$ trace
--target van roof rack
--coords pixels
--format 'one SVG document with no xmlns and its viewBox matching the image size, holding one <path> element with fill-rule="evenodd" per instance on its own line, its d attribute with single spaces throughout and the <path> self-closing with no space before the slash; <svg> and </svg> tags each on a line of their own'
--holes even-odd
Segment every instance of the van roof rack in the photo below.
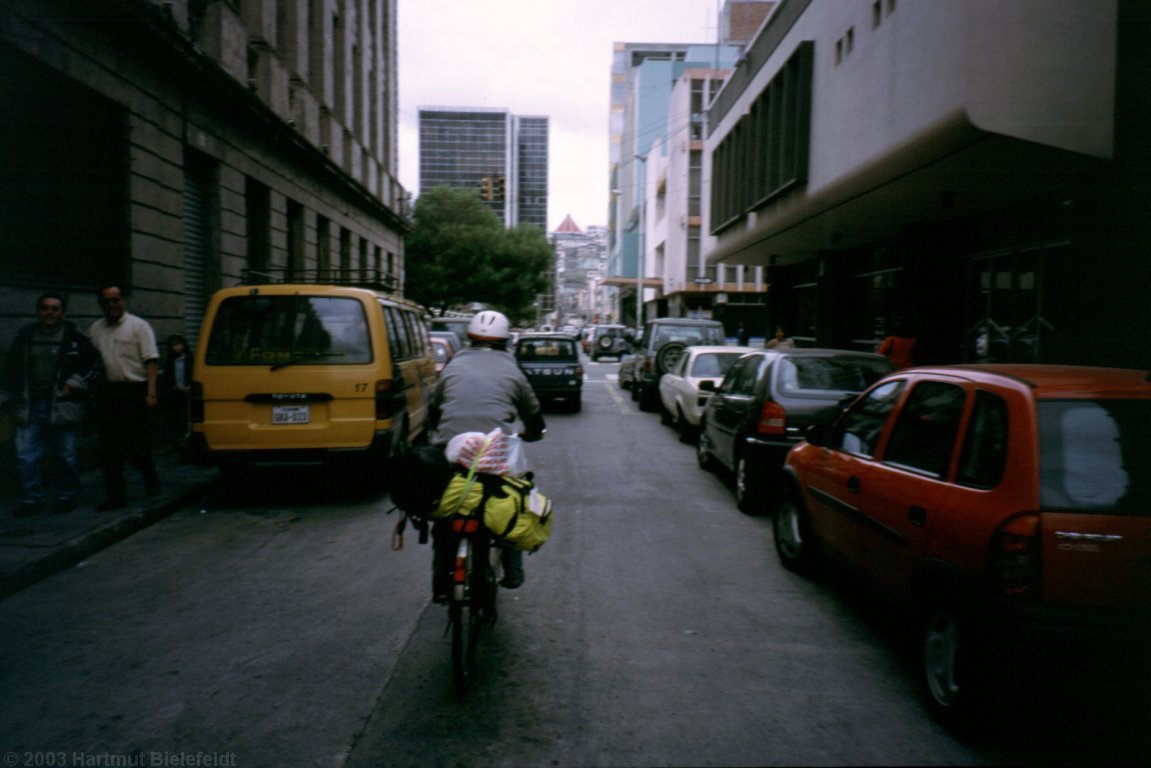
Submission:
<svg viewBox="0 0 1151 768">
<path fill-rule="evenodd" d="M 256 270 L 244 268 L 241 272 L 240 285 L 250 285 L 296 283 L 358 287 L 387 292 L 394 292 L 398 289 L 396 278 L 377 269 L 359 269 L 346 272 L 340 269 L 295 269 L 279 268 Z"/>
</svg>

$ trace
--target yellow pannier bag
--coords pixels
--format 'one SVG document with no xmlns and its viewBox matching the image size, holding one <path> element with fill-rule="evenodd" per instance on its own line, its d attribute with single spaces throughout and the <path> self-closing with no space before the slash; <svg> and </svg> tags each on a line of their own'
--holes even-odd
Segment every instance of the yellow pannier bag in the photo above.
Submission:
<svg viewBox="0 0 1151 768">
<path fill-rule="evenodd" d="M 472 483 L 464 474 L 457 473 L 452 479 L 431 516 L 438 518 L 449 517 L 453 515 L 470 516 L 481 514 L 486 528 L 498 539 L 509 543 L 521 550 L 531 552 L 538 550 L 550 536 L 552 521 L 552 506 L 550 500 L 535 490 L 531 477 L 517 478 L 477 473 Z"/>
</svg>

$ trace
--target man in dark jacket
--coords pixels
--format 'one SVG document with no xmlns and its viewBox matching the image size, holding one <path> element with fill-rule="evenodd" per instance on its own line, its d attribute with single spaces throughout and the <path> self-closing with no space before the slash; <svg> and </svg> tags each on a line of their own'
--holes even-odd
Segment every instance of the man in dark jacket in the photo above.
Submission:
<svg viewBox="0 0 1151 768">
<path fill-rule="evenodd" d="M 62 295 L 49 292 L 41 295 L 37 302 L 38 322 L 26 326 L 19 331 L 0 372 L 0 402 L 14 410 L 16 451 L 23 496 L 13 515 L 20 517 L 36 514 L 43 506 L 43 463 L 50 453 L 57 459 L 55 512 L 63 514 L 75 508 L 80 487 L 77 432 L 84 415 L 87 389 L 100 371 L 100 355 L 91 342 L 73 323 L 65 320 L 66 302 Z"/>
</svg>

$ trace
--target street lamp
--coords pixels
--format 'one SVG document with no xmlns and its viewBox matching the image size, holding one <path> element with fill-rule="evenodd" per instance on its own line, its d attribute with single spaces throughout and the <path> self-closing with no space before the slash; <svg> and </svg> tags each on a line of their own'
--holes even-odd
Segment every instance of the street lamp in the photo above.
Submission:
<svg viewBox="0 0 1151 768">
<path fill-rule="evenodd" d="M 636 325 L 637 331 L 643 328 L 642 312 L 643 306 L 643 278 L 646 256 L 645 250 L 646 242 L 646 155 L 635 154 L 634 158 L 643 164 L 641 171 L 641 183 L 639 187 L 641 204 L 640 208 L 639 243 L 637 258 L 636 297 Z"/>
</svg>

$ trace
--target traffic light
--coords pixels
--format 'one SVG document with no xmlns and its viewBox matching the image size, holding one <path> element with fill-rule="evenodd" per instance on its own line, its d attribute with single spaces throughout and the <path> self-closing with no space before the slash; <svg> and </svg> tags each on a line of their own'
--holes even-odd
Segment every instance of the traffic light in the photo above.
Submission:
<svg viewBox="0 0 1151 768">
<path fill-rule="evenodd" d="M 481 198 L 486 201 L 491 201 L 494 199 L 493 190 L 493 179 L 490 177 L 484 177 L 481 181 Z"/>
<path fill-rule="evenodd" d="M 494 182 L 495 182 L 494 189 L 494 200 L 502 202 L 505 198 L 505 175 L 500 175 L 495 177 Z"/>
</svg>

